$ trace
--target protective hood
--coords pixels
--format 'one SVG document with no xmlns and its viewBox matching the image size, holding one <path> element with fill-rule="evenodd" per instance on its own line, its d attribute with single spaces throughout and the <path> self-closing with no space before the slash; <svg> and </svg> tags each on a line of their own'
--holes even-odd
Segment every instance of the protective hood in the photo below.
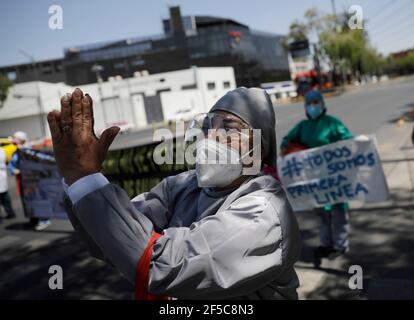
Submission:
<svg viewBox="0 0 414 320">
<path fill-rule="evenodd" d="M 217 101 L 215 105 L 211 108 L 210 112 L 219 111 L 223 111 L 231 113 L 239 117 L 254 129 L 261 129 L 261 140 L 264 152 L 264 158 L 263 163 L 276 168 L 277 154 L 276 134 L 275 121 L 275 113 L 269 96 L 264 89 L 256 88 L 250 88 L 240 87 L 231 91 L 230 91 Z"/>
<path fill-rule="evenodd" d="M 320 102 L 324 107 L 325 105 L 325 103 L 324 98 L 321 92 L 317 90 L 311 90 L 307 92 L 304 97 L 305 102 L 305 106 L 309 104 L 313 101 L 316 100 Z"/>
<path fill-rule="evenodd" d="M 317 120 L 319 119 L 326 114 L 327 111 L 323 95 L 320 91 L 316 90 L 310 90 L 305 94 L 304 98 L 304 102 L 305 112 L 308 119 L 313 120 Z M 316 118 L 312 119 L 308 113 L 307 108 L 307 107 L 311 102 L 316 100 L 320 102 L 322 109 L 323 109 L 321 114 Z"/>
</svg>

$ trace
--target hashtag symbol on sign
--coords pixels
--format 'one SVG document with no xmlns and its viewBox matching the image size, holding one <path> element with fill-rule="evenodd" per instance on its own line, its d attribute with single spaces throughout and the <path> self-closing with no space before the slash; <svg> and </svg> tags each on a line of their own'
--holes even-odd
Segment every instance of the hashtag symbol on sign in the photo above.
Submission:
<svg viewBox="0 0 414 320">
<path fill-rule="evenodd" d="M 303 169 L 303 164 L 300 162 L 299 162 L 295 157 L 287 161 L 286 165 L 283 167 L 282 168 L 282 175 L 284 176 L 288 176 L 291 178 L 293 178 L 293 176 L 300 176 L 301 172 Z"/>
</svg>

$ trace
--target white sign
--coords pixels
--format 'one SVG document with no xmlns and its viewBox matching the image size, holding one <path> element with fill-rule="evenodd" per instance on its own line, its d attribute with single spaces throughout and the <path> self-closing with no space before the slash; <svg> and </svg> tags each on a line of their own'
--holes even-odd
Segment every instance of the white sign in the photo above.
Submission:
<svg viewBox="0 0 414 320">
<path fill-rule="evenodd" d="M 331 144 L 294 153 L 278 158 L 278 174 L 294 211 L 308 210 L 326 205 L 356 200 L 364 202 L 378 202 L 387 200 L 389 196 L 388 188 L 379 157 L 372 139 L 365 136 L 360 136 L 353 139 L 338 142 Z"/>
</svg>

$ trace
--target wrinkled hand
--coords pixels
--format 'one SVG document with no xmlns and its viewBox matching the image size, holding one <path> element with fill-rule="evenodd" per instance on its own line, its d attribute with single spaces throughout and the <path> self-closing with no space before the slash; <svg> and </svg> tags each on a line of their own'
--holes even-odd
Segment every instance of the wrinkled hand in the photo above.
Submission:
<svg viewBox="0 0 414 320">
<path fill-rule="evenodd" d="M 87 175 L 100 172 L 104 160 L 109 147 L 118 133 L 120 129 L 119 127 L 112 127 L 105 130 L 99 139 L 95 136 L 93 128 L 94 122 L 92 102 L 92 98 L 88 95 L 83 95 L 82 91 L 78 88 L 71 94 L 67 94 L 61 98 L 61 112 L 54 110 L 48 114 L 48 121 L 52 137 L 55 158 L 60 172 L 64 178 L 66 183 L 70 185 L 79 179 Z"/>
</svg>

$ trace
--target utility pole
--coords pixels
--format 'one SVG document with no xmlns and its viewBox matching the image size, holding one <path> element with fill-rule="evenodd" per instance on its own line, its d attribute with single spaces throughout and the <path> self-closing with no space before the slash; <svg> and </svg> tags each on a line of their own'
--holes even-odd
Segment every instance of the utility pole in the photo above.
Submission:
<svg viewBox="0 0 414 320">
<path fill-rule="evenodd" d="M 335 19 L 335 23 L 336 21 L 336 17 L 337 17 L 336 13 L 336 9 L 335 0 L 331 0 L 332 8 L 333 15 Z"/>
<path fill-rule="evenodd" d="M 320 57 L 320 53 L 318 45 L 315 43 L 313 44 L 314 56 L 314 64 L 317 75 L 317 81 L 319 86 L 319 90 L 323 89 L 322 88 L 322 79 L 321 74 Z"/>
<path fill-rule="evenodd" d="M 331 0 L 333 17 L 334 17 L 334 31 L 335 33 L 339 33 L 341 29 L 340 28 L 342 27 L 338 26 L 338 20 L 337 16 L 335 0 Z M 333 61 L 333 81 L 335 86 L 338 85 L 337 74 L 338 65 L 337 67 L 337 61 Z M 339 65 L 339 69 L 341 69 L 342 77 L 342 82 L 343 80 L 343 71 L 341 67 Z"/>
</svg>

